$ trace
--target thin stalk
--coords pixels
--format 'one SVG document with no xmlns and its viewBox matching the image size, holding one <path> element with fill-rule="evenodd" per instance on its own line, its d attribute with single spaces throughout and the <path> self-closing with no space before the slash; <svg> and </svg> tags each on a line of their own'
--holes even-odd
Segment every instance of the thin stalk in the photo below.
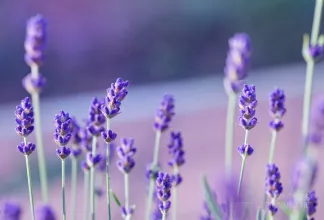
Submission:
<svg viewBox="0 0 324 220">
<path fill-rule="evenodd" d="M 29 156 L 27 155 L 25 155 L 25 159 L 26 165 L 27 176 L 29 192 L 30 207 L 32 218 L 32 220 L 35 220 L 34 203 L 33 195 L 33 191 L 31 177 L 31 171 L 29 161 Z M 27 141 L 26 137 L 24 137 L 24 141 L 25 145 L 27 145 Z"/>
<path fill-rule="evenodd" d="M 124 187 L 125 193 L 124 191 L 125 195 L 125 206 L 126 210 L 129 210 L 129 206 L 130 208 L 129 203 L 129 176 L 126 172 L 124 175 Z M 125 219 L 129 220 L 131 218 L 130 215 L 127 215 Z"/>
<path fill-rule="evenodd" d="M 72 169 L 71 174 L 71 218 L 72 220 L 76 220 L 76 192 L 77 184 L 78 166 L 78 162 L 77 158 L 73 157 L 72 156 L 72 160 L 71 169 Z"/>
<path fill-rule="evenodd" d="M 177 218 L 177 186 L 176 186 L 172 188 L 172 220 L 176 220 Z M 174 168 L 174 174 L 175 176 L 178 175 L 179 171 L 178 170 L 178 166 L 175 165 Z"/>
<path fill-rule="evenodd" d="M 62 202 L 63 220 L 66 220 L 66 209 L 65 194 L 65 159 L 61 159 L 62 169 Z"/>
<path fill-rule="evenodd" d="M 89 171 L 84 171 L 84 194 L 83 203 L 84 201 L 83 210 L 84 212 L 83 216 L 83 220 L 88 220 L 88 209 L 89 205 L 88 207 L 89 196 L 88 198 L 89 190 Z"/>
<path fill-rule="evenodd" d="M 314 70 L 315 65 L 315 61 L 312 59 L 308 61 L 307 60 L 306 77 L 305 84 L 304 97 L 303 110 L 302 127 L 303 145 L 303 149 L 304 151 L 308 144 L 306 140 L 308 134 L 309 126 L 310 113 L 311 99 L 312 89 Z M 315 9 L 314 13 L 312 29 L 311 38 L 311 45 L 315 46 L 317 43 L 319 35 L 320 27 L 322 12 L 323 4 L 323 0 L 316 0 Z"/>
<path fill-rule="evenodd" d="M 147 200 L 146 213 L 146 220 L 150 220 L 150 217 L 152 205 L 153 200 L 154 186 L 155 185 L 154 180 L 152 177 L 150 180 L 149 188 L 149 192 Z M 161 132 L 159 131 L 157 131 L 156 134 L 154 152 L 152 166 L 153 169 L 155 169 L 157 165 L 158 162 L 159 148 L 161 136 Z"/>
<path fill-rule="evenodd" d="M 42 135 L 41 121 L 40 112 L 40 102 L 39 93 L 35 92 L 31 94 L 34 113 L 36 139 L 37 153 L 39 168 L 40 183 L 41 185 L 42 199 L 44 203 L 48 203 L 48 191 L 47 172 L 46 163 L 44 149 Z M 38 78 L 39 72 L 38 66 L 37 65 L 33 65 L 32 67 L 31 65 L 31 76 L 35 78 Z"/>
<path fill-rule="evenodd" d="M 95 218 L 95 168 L 93 165 L 91 168 L 90 192 L 90 196 L 91 202 L 90 207 L 91 219 L 94 220 Z M 92 156 L 95 157 L 96 153 L 96 143 L 97 139 L 96 136 L 93 136 L 92 141 Z"/>
<path fill-rule="evenodd" d="M 107 197 L 108 215 L 108 219 L 111 220 L 111 208 L 110 203 L 111 205 L 110 194 L 110 143 L 107 143 L 106 148 L 106 189 Z M 110 128 L 110 119 L 107 119 L 107 123 L 106 127 L 108 131 Z"/>
<path fill-rule="evenodd" d="M 243 179 L 244 172 L 246 159 L 247 157 L 245 154 L 242 158 L 241 170 L 240 173 L 239 182 L 238 186 L 237 195 L 239 195 L 241 190 L 241 186 Z M 245 132 L 244 145 L 248 144 L 247 143 L 248 138 L 249 130 L 246 130 Z"/>
<path fill-rule="evenodd" d="M 232 165 L 233 145 L 234 126 L 235 114 L 236 94 L 232 92 L 231 92 L 228 97 L 227 120 L 226 118 L 226 130 L 225 149 L 225 163 L 227 179 L 229 179 L 231 175 L 232 169 Z"/>
</svg>

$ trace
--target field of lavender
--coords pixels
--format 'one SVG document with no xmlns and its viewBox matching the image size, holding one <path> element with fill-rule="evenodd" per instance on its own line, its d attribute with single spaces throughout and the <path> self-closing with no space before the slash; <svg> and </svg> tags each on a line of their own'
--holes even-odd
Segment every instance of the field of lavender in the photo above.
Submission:
<svg viewBox="0 0 324 220">
<path fill-rule="evenodd" d="M 314 67 L 324 54 L 324 36 L 320 35 L 320 28 L 323 0 L 316 0 L 312 33 L 303 35 L 302 54 L 306 64 L 261 71 L 268 73 L 261 76 L 247 78 L 253 53 L 253 41 L 246 32 L 234 34 L 228 41 L 229 49 L 225 60 L 224 77 L 216 77 L 195 79 L 163 85 L 155 85 L 133 89 L 130 81 L 119 78 L 107 84 L 108 90 L 55 100 L 41 100 L 41 93 L 46 84 L 46 73 L 41 74 L 48 34 L 46 18 L 38 13 L 27 21 L 25 47 L 25 60 L 31 72 L 22 79 L 22 85 L 28 94 L 19 101 L 2 107 L 1 142 L 5 146 L 18 146 L 0 156 L 2 165 L 0 191 L 2 203 L 0 210 L 0 217 L 5 220 L 30 219 L 34 220 L 77 219 L 126 219 L 164 220 L 168 219 L 235 220 L 255 219 L 260 220 L 286 219 L 295 220 L 311 220 L 324 215 L 317 207 L 324 191 L 316 188 L 322 182 L 320 152 L 319 146 L 323 144 L 324 126 L 324 98 L 321 94 L 323 77 L 313 74 L 324 67 L 320 64 Z M 13 129 L 16 125 L 17 137 L 13 137 Z"/>
</svg>

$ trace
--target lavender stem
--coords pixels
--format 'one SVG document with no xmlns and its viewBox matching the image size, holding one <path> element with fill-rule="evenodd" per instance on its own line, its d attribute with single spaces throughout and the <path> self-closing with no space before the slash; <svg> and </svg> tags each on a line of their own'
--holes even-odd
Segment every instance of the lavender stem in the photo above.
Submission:
<svg viewBox="0 0 324 220">
<path fill-rule="evenodd" d="M 62 206 L 63 216 L 63 220 L 66 220 L 66 210 L 65 195 L 65 159 L 61 159 L 62 171 Z"/>
<path fill-rule="evenodd" d="M 91 219 L 94 220 L 95 218 L 95 166 L 91 166 L 90 189 L 90 198 L 91 202 L 90 207 Z M 92 156 L 95 157 L 96 153 L 96 149 L 97 137 L 95 136 L 93 136 L 92 141 Z"/>
<path fill-rule="evenodd" d="M 75 220 L 76 218 L 76 193 L 77 183 L 78 165 L 78 161 L 76 157 L 72 157 L 72 162 L 71 169 L 72 167 L 71 182 L 71 214 L 72 218 L 70 219 Z"/>
<path fill-rule="evenodd" d="M 177 186 L 176 186 L 172 188 L 172 219 L 175 220 L 177 219 Z M 177 176 L 179 172 L 178 170 L 178 166 L 175 165 L 174 168 L 174 176 Z"/>
<path fill-rule="evenodd" d="M 111 204 L 110 195 L 110 142 L 108 142 L 106 146 L 106 185 L 107 197 L 108 215 L 108 219 L 111 220 L 111 211 L 110 202 Z M 107 130 L 111 129 L 110 128 L 110 120 L 108 117 L 106 123 Z"/>
<path fill-rule="evenodd" d="M 149 188 L 149 192 L 147 200 L 146 215 L 146 220 L 150 220 L 151 210 L 153 197 L 154 189 L 154 180 L 152 177 L 150 180 Z M 161 131 L 157 131 L 156 134 L 155 144 L 154 151 L 153 161 L 152 163 L 152 167 L 154 170 L 157 165 L 158 160 L 159 148 L 161 136 Z"/>
<path fill-rule="evenodd" d="M 303 146 L 303 150 L 305 150 L 306 149 L 308 144 L 306 140 L 307 138 L 309 127 L 310 108 L 311 102 L 312 87 L 314 71 L 315 63 L 314 59 L 311 59 L 307 61 L 306 75 L 305 86 L 304 94 L 303 113 L 302 126 Z M 311 45 L 316 46 L 319 35 L 321 19 L 322 14 L 323 0 L 316 0 L 315 10 L 313 20 L 312 30 L 311 37 Z"/>
<path fill-rule="evenodd" d="M 242 162 L 241 167 L 240 175 L 238 187 L 237 194 L 238 195 L 240 194 L 241 186 L 243 179 L 244 170 L 245 166 L 245 162 L 247 157 L 245 154 L 242 158 Z M 248 138 L 249 130 L 246 130 L 245 133 L 244 145 L 248 144 L 247 143 Z"/>
<path fill-rule="evenodd" d="M 234 126 L 234 122 L 236 102 L 236 95 L 233 91 L 229 94 L 228 101 L 227 117 L 226 124 L 226 130 L 225 149 L 225 163 L 227 179 L 230 177 L 232 169 L 232 164 L 233 146 L 233 142 Z"/>
<path fill-rule="evenodd" d="M 88 199 L 89 185 L 89 171 L 85 171 L 84 174 L 84 197 L 83 195 L 84 199 L 83 200 L 84 204 L 83 209 L 84 213 L 83 216 L 83 220 L 87 220 L 88 218 L 88 205 L 89 197 Z"/>
<path fill-rule="evenodd" d="M 129 204 L 129 176 L 126 172 L 124 175 L 124 187 L 125 193 L 124 191 L 125 195 L 125 207 L 128 211 L 130 207 Z M 128 213 L 126 217 L 125 218 L 126 220 L 130 220 L 131 216 L 129 213 Z"/>
<path fill-rule="evenodd" d="M 35 92 L 31 94 L 32 98 L 32 102 L 34 110 L 35 130 L 36 136 L 37 154 L 39 166 L 39 171 L 42 195 L 42 199 L 44 203 L 48 203 L 48 192 L 47 171 L 43 144 L 42 135 L 41 123 L 40 112 L 40 108 L 39 93 Z M 39 73 L 38 66 L 36 65 L 32 65 L 31 68 L 31 73 L 32 77 L 37 78 L 38 78 Z"/>
<path fill-rule="evenodd" d="M 29 192 L 30 206 L 32 218 L 32 220 L 35 220 L 34 203 L 33 194 L 32 184 L 31 179 L 29 159 L 28 155 L 25 155 L 26 166 L 27 176 Z M 27 145 L 27 141 L 26 137 L 24 137 L 24 141 L 25 145 Z"/>
</svg>

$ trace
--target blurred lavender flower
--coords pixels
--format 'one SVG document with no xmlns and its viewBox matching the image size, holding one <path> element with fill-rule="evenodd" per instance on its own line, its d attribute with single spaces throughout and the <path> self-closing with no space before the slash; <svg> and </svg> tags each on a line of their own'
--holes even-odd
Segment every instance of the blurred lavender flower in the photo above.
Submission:
<svg viewBox="0 0 324 220">
<path fill-rule="evenodd" d="M 122 100 L 126 97 L 128 93 L 127 88 L 129 84 L 129 81 L 124 81 L 120 78 L 118 78 L 115 83 L 112 83 L 110 88 L 107 89 L 107 97 L 105 98 L 106 104 L 102 104 L 100 108 L 104 116 L 108 119 L 110 119 L 114 117 L 118 114 L 120 113 L 120 107 Z"/>
<path fill-rule="evenodd" d="M 226 65 L 224 71 L 225 73 L 224 86 L 227 93 L 232 93 L 230 92 L 238 93 L 241 91 L 243 84 L 243 80 L 246 78 L 250 61 L 251 53 L 252 53 L 250 37 L 245 33 L 237 33 L 233 37 L 229 39 L 229 51 L 227 56 Z"/>
<path fill-rule="evenodd" d="M 16 203 L 12 202 L 6 202 L 2 205 L 1 210 L 1 220 L 20 220 L 21 218 L 21 216 L 22 210 L 20 205 Z"/>
<path fill-rule="evenodd" d="M 27 156 L 31 154 L 35 149 L 36 148 L 35 144 L 33 144 L 30 142 L 29 141 L 26 145 L 24 142 L 21 142 L 21 144 L 17 146 L 18 150 L 24 155 L 28 155 Z"/>
<path fill-rule="evenodd" d="M 313 187 L 315 180 L 317 176 L 318 168 L 317 163 L 314 164 L 306 158 L 302 158 L 302 159 L 298 161 L 294 168 L 293 174 L 292 177 L 292 187 L 294 192 L 300 189 L 309 189 Z M 308 184 L 306 180 L 307 175 L 310 175 L 310 181 Z"/>
<path fill-rule="evenodd" d="M 32 103 L 31 104 L 30 100 L 28 96 L 21 101 L 20 105 L 16 106 L 15 116 L 16 118 L 15 120 L 17 125 L 16 130 L 16 131 L 20 136 L 25 137 L 26 137 L 33 132 L 34 128 L 34 115 Z"/>
<path fill-rule="evenodd" d="M 134 139 L 130 138 L 129 139 L 123 138 L 121 140 L 121 146 L 118 146 L 116 150 L 119 159 L 117 162 L 117 166 L 120 171 L 125 174 L 127 174 L 131 172 L 135 165 L 135 161 L 133 158 L 137 150 L 135 146 L 134 145 Z"/>
<path fill-rule="evenodd" d="M 269 104 L 271 116 L 273 117 L 269 124 L 270 128 L 278 132 L 279 131 L 283 128 L 284 125 L 282 121 L 281 120 L 283 116 L 284 116 L 286 112 L 285 103 L 285 94 L 283 90 L 276 88 L 270 95 L 270 100 Z"/>
<path fill-rule="evenodd" d="M 63 112 L 65 111 L 60 111 L 59 114 L 55 115 L 54 122 L 55 128 L 56 126 L 55 131 L 53 137 L 54 137 L 54 141 L 59 147 L 56 152 L 57 152 L 58 158 L 59 156 L 62 160 L 69 156 L 71 152 L 71 150 L 67 147 L 66 146 L 69 142 L 72 136 L 71 133 L 72 125 L 72 121 L 68 113 Z"/>
<path fill-rule="evenodd" d="M 174 100 L 173 96 L 169 95 L 165 95 L 163 98 L 162 103 L 161 101 L 160 106 L 158 109 L 156 113 L 154 127 L 155 130 L 158 131 L 162 132 L 166 130 L 168 128 L 173 116 L 175 115 L 174 110 Z"/>
<path fill-rule="evenodd" d="M 271 199 L 271 203 L 268 208 L 269 208 L 269 211 L 272 216 L 275 215 L 278 209 L 277 208 L 275 205 L 275 199 L 279 197 L 283 190 L 282 183 L 280 182 L 281 176 L 278 168 L 275 164 L 271 163 L 266 165 L 266 175 L 265 190 L 268 196 Z"/>
<path fill-rule="evenodd" d="M 39 220 L 55 220 L 57 219 L 55 215 L 54 211 L 50 206 L 46 205 L 41 205 L 43 206 L 39 206 L 36 211 L 36 219 Z"/>
<path fill-rule="evenodd" d="M 105 117 L 102 113 L 100 109 L 104 102 L 103 100 L 99 100 L 96 98 L 94 98 L 90 107 L 89 113 L 88 130 L 93 136 L 98 136 L 104 131 L 104 127 L 103 127 L 106 121 Z"/>
<path fill-rule="evenodd" d="M 256 93 L 255 86 L 253 85 L 249 86 L 245 84 L 243 87 L 242 94 L 240 97 L 239 102 L 240 112 L 239 123 L 244 129 L 249 130 L 256 126 L 257 122 L 257 118 L 255 117 L 256 107 L 258 103 L 257 99 L 256 98 Z"/>
<path fill-rule="evenodd" d="M 156 180 L 157 196 L 160 201 L 159 206 L 161 213 L 165 215 L 167 213 L 171 206 L 171 202 L 169 201 L 171 194 L 172 183 L 171 178 L 168 174 L 161 172 L 159 172 L 158 177 Z"/>
<path fill-rule="evenodd" d="M 310 191 L 312 192 L 309 192 L 307 197 L 306 200 L 307 215 L 307 219 L 310 220 L 314 220 L 314 218 L 312 216 L 315 214 L 317 205 L 318 205 L 317 198 L 315 194 L 315 191 Z"/>
</svg>

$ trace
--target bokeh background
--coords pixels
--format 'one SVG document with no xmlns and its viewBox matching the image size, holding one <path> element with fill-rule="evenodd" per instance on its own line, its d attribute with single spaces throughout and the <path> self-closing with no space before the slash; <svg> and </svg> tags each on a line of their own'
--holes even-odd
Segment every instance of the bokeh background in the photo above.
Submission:
<svg viewBox="0 0 324 220">
<path fill-rule="evenodd" d="M 260 101 L 258 109 L 259 125 L 251 132 L 250 141 L 257 151 L 247 163 L 245 181 L 249 194 L 248 200 L 253 208 L 259 206 L 262 199 L 264 172 L 270 140 L 270 132 L 267 126 L 269 119 L 267 107 L 268 93 L 276 86 L 286 89 L 288 114 L 285 119 L 286 126 L 279 136 L 275 159 L 282 171 L 286 198 L 290 193 L 290 177 L 293 166 L 301 152 L 300 130 L 305 67 L 301 54 L 302 35 L 311 31 L 314 6 L 314 0 L 289 1 L 285 0 L 263 1 L 250 0 L 238 1 L 187 0 L 183 1 L 148 1 L 144 0 L 132 2 L 95 0 L 82 2 L 73 0 L 65 1 L 0 1 L 0 132 L 2 151 L 0 158 L 0 200 L 8 199 L 20 202 L 25 207 L 23 219 L 29 219 L 27 184 L 23 157 L 15 149 L 20 140 L 14 130 L 14 109 L 21 99 L 28 95 L 21 86 L 21 79 L 30 71 L 24 62 L 24 41 L 26 19 L 37 13 L 42 13 L 48 20 L 48 41 L 45 66 L 40 70 L 47 79 L 47 85 L 42 94 L 42 122 L 45 135 L 51 194 L 51 204 L 55 209 L 60 220 L 60 162 L 55 153 L 55 147 L 51 137 L 54 128 L 52 121 L 54 114 L 63 109 L 74 115 L 81 121 L 85 118 L 93 96 L 105 97 L 105 90 L 118 76 L 131 82 L 129 94 L 122 107 L 122 114 L 113 120 L 112 126 L 120 137 L 134 137 L 138 148 L 136 168 L 131 176 L 131 202 L 138 206 L 134 219 L 143 219 L 147 183 L 144 176 L 145 167 L 152 157 L 154 138 L 152 127 L 155 111 L 164 93 L 175 95 L 177 113 L 170 130 L 182 131 L 188 160 L 182 170 L 184 181 L 179 190 L 179 220 L 198 219 L 202 211 L 203 192 L 201 185 L 201 175 L 205 173 L 216 190 L 221 191 L 219 185 L 223 178 L 225 119 L 227 98 L 222 85 L 223 71 L 228 46 L 227 39 L 237 32 L 248 32 L 253 42 L 252 65 L 248 82 L 256 84 Z M 320 95 L 323 91 L 323 65 L 319 64 L 315 70 L 314 95 Z M 32 174 L 36 197 L 36 204 L 40 204 L 38 172 L 36 153 L 32 157 L 33 170 Z M 118 195 L 123 199 L 122 176 L 114 167 L 112 174 L 112 185 Z M 166 162 L 169 157 L 166 148 L 169 132 L 162 137 L 161 162 L 167 172 Z M 235 146 L 242 143 L 244 131 L 236 125 L 235 132 Z M 98 206 L 99 220 L 105 219 L 105 201 L 104 196 Z M 233 157 L 235 162 L 234 168 L 239 171 L 241 157 L 235 152 Z M 114 206 L 114 219 L 121 219 L 118 208 Z M 323 181 L 323 174 L 320 168 L 316 186 Z M 82 191 L 82 173 L 80 173 L 80 195 Z M 254 219 L 253 209 L 251 215 L 248 219 Z M 324 212 L 320 211 L 317 216 L 323 216 Z M 324 195 L 323 189 L 318 196 Z"/>
</svg>

